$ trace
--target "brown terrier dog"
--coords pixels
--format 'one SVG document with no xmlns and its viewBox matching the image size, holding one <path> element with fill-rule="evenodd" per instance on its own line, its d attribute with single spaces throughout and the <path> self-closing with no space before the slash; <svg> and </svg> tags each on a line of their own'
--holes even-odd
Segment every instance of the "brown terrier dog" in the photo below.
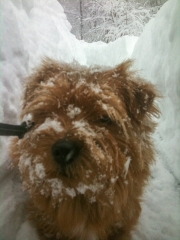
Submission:
<svg viewBox="0 0 180 240">
<path fill-rule="evenodd" d="M 76 63 L 70 65 L 46 59 L 38 69 L 29 77 L 25 87 L 21 118 L 35 123 L 33 128 L 20 141 L 16 136 L 12 141 L 10 147 L 10 153 L 13 161 L 13 165 L 18 167 L 22 177 L 23 187 L 29 194 L 29 217 L 37 228 L 41 239 L 76 240 L 124 240 L 130 239 L 130 232 L 136 224 L 141 211 L 140 202 L 142 191 L 150 173 L 150 165 L 154 159 L 153 144 L 151 140 L 151 135 L 155 127 L 152 116 L 157 116 L 159 112 L 153 102 L 158 95 L 153 85 L 144 81 L 135 72 L 130 69 L 132 62 L 129 60 L 112 69 L 88 68 L 80 66 Z"/>
</svg>

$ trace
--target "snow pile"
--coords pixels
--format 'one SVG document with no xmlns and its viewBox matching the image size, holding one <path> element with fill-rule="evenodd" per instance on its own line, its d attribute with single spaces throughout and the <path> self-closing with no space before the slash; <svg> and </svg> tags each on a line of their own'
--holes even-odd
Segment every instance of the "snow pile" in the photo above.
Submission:
<svg viewBox="0 0 180 240">
<path fill-rule="evenodd" d="M 179 146 L 180 138 L 180 13 L 180 0 L 171 0 L 164 5 L 159 12 L 156 18 L 150 21 L 137 43 L 132 55 L 136 60 L 137 68 L 142 70 L 143 75 L 157 85 L 163 97 L 160 106 L 162 114 L 159 120 L 159 124 L 156 132 L 154 141 L 158 152 L 157 161 L 156 165 L 152 169 L 152 176 L 151 183 L 146 190 L 146 194 L 144 198 L 143 208 L 143 212 L 140 219 L 140 223 L 138 226 L 138 230 L 134 237 L 135 240 L 144 239 L 158 239 L 167 240 L 171 239 L 176 240 L 180 239 L 180 219 L 179 215 L 180 211 L 179 186 L 180 182 L 180 150 Z M 142 229 L 147 229 L 143 233 Z"/>
<path fill-rule="evenodd" d="M 135 48 L 132 56 L 136 58 L 137 65 L 138 69 L 143 69 L 143 75 L 148 79 L 158 86 L 163 97 L 161 105 L 162 116 L 160 120 L 161 124 L 159 126 L 159 138 L 156 144 L 163 140 L 163 145 L 161 142 L 162 151 L 166 148 L 166 163 L 170 168 L 174 168 L 173 172 L 176 178 L 180 180 L 180 173 L 179 169 L 180 165 L 180 149 L 178 143 L 180 139 L 180 15 L 178 14 L 180 10 L 180 2 L 178 1 L 168 1 L 165 5 L 159 12 L 158 16 L 149 23 L 137 44 Z M 168 7 L 172 11 L 167 11 Z M 162 26 L 166 26 L 164 30 Z"/>
<path fill-rule="evenodd" d="M 180 76 L 180 50 L 179 46 L 180 38 L 180 4 L 179 0 L 171 0 L 164 5 L 157 15 L 155 19 L 150 21 L 142 35 L 138 40 L 137 37 L 124 37 L 108 44 L 99 42 L 90 44 L 76 39 L 70 32 L 71 27 L 68 22 L 61 6 L 56 0 L 35 0 L 31 1 L 27 0 L 7 0 L 1 2 L 2 21 L 3 25 L 2 31 L 0 67 L 1 72 L 0 79 L 0 117 L 1 121 L 16 124 L 20 103 L 19 97 L 21 93 L 23 80 L 40 61 L 42 57 L 47 56 L 59 60 L 70 62 L 74 59 L 80 63 L 86 65 L 100 65 L 113 66 L 119 63 L 132 55 L 136 60 L 137 68 L 144 69 L 142 72 L 145 77 L 157 85 L 164 97 L 161 101 L 162 116 L 159 120 L 159 126 L 154 140 L 157 147 L 157 163 L 152 168 L 152 175 L 150 183 L 144 195 L 144 201 L 142 205 L 142 214 L 137 229 L 133 234 L 133 240 L 170 240 L 168 239 L 178 240 L 180 235 L 180 219 L 179 215 L 180 209 L 180 200 L 178 192 L 178 188 L 180 180 L 179 160 L 180 152 L 179 148 L 180 136 L 180 123 L 179 119 L 180 111 L 180 86 L 179 82 Z M 0 240 L 38 240 L 36 232 L 26 219 L 26 212 L 25 208 L 26 196 L 21 189 L 21 184 L 16 171 L 12 171 L 7 168 L 10 162 L 8 157 L 6 148 L 7 138 L 2 137 L 0 146 L 1 150 L 0 167 L 0 179 L 1 199 L 0 214 L 1 218 L 0 223 Z M 43 166 L 37 166 L 37 172 L 41 177 L 44 173 Z M 72 117 L 79 112 L 80 108 L 73 113 L 71 107 L 68 110 Z M 129 161 L 127 158 L 125 169 L 128 170 Z M 86 191 L 87 187 L 83 186 L 79 191 Z M 57 123 L 55 121 L 52 127 L 56 127 Z M 62 126 L 58 126 L 60 132 Z M 49 119 L 44 126 L 49 123 Z"/>
</svg>

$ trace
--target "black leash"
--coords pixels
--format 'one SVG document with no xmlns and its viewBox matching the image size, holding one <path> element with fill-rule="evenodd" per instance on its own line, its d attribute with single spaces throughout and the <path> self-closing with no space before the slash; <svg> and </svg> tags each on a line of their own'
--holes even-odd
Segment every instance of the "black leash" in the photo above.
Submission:
<svg viewBox="0 0 180 240">
<path fill-rule="evenodd" d="M 2 123 L 0 123 L 0 136 L 18 136 L 20 140 L 22 138 L 23 138 L 26 133 L 34 126 L 34 123 L 32 122 L 22 122 L 21 125 L 14 125 Z"/>
</svg>

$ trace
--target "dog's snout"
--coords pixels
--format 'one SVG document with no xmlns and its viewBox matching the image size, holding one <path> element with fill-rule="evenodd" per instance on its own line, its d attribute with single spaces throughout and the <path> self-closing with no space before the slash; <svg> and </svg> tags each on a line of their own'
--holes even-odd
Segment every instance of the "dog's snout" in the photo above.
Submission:
<svg viewBox="0 0 180 240">
<path fill-rule="evenodd" d="M 80 149 L 75 142 L 67 140 L 59 140 L 53 145 L 52 149 L 52 153 L 54 160 L 62 166 L 64 167 L 65 166 L 73 162 L 78 155 L 79 155 Z"/>
</svg>

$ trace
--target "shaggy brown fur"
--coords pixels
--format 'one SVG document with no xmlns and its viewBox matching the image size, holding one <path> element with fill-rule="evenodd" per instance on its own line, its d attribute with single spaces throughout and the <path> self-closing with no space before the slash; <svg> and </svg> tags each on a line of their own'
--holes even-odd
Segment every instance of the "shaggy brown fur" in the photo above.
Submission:
<svg viewBox="0 0 180 240">
<path fill-rule="evenodd" d="M 13 165 L 18 167 L 21 175 L 24 189 L 28 192 L 30 197 L 29 210 L 29 217 L 37 228 L 41 239 L 76 240 L 125 240 L 130 239 L 130 233 L 137 222 L 141 210 L 140 199 L 144 187 L 150 172 L 149 168 L 154 159 L 154 153 L 151 135 L 156 125 L 152 120 L 152 116 L 157 116 L 159 112 L 154 103 L 154 99 L 158 95 L 153 85 L 144 81 L 135 72 L 130 70 L 132 61 L 128 60 L 114 68 L 106 69 L 81 67 L 76 63 L 70 65 L 46 59 L 42 64 L 29 78 L 25 88 L 22 109 L 21 118 L 27 120 L 30 115 L 35 125 L 21 140 L 15 137 L 11 142 L 10 151 Z M 70 141 L 76 144 L 79 150 L 72 162 L 66 165 L 61 164 L 54 160 L 52 148 L 58 140 Z"/>
</svg>

